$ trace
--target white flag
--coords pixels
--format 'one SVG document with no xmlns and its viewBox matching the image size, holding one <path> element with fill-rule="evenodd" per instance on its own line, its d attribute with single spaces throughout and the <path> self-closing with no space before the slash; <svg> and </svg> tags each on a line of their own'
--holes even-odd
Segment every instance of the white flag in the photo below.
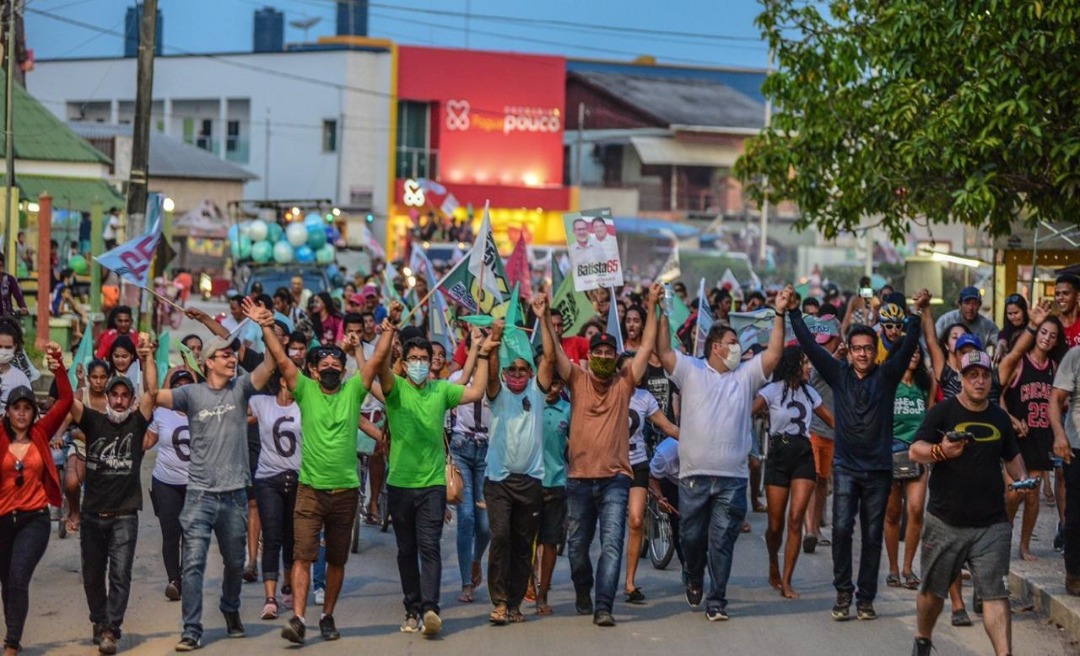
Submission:
<svg viewBox="0 0 1080 656">
<path fill-rule="evenodd" d="M 708 300 L 706 296 L 705 283 L 705 279 L 703 276 L 700 280 L 698 296 L 699 303 L 694 345 L 694 357 L 701 357 L 704 351 L 704 345 L 709 332 L 713 324 L 713 319 L 710 312 Z"/>
<path fill-rule="evenodd" d="M 148 229 L 145 233 L 130 240 L 94 258 L 103 267 L 113 271 L 123 278 L 143 288 L 147 286 L 152 262 L 155 251 L 161 238 L 163 194 L 151 194 L 148 199 L 146 218 Z"/>
<path fill-rule="evenodd" d="M 460 205 L 456 198 L 451 192 L 446 197 L 440 207 L 440 210 L 447 216 L 452 216 L 454 212 Z"/>
<path fill-rule="evenodd" d="M 481 226 L 475 238 L 467 270 L 481 283 L 481 290 L 492 294 L 500 304 L 503 300 L 498 283 L 499 277 L 496 266 L 501 269 L 501 261 L 492 234 L 488 203 L 486 201 Z"/>
</svg>

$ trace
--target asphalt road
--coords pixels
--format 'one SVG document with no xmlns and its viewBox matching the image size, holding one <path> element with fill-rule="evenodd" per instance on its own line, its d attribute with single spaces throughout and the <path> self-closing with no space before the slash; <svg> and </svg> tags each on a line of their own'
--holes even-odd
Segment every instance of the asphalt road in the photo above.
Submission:
<svg viewBox="0 0 1080 656">
<path fill-rule="evenodd" d="M 827 549 L 800 558 L 794 585 L 803 595 L 799 600 L 784 600 L 767 585 L 763 514 L 751 515 L 752 533 L 739 537 L 729 594 L 731 619 L 725 623 L 711 623 L 686 605 L 676 565 L 660 572 L 643 560 L 638 581 L 648 598 L 644 606 L 615 605 L 616 627 L 604 629 L 593 626 L 589 617 L 575 616 L 567 560 L 559 557 L 550 599 L 556 613 L 543 619 L 531 614 L 525 624 L 491 628 L 485 619 L 490 611 L 486 589 L 479 590 L 475 604 L 457 603 L 458 581 L 453 523 L 444 530 L 442 592 L 444 632 L 437 640 L 398 632 L 403 613 L 392 534 L 365 527 L 362 533 L 362 552 L 347 564 L 344 591 L 335 614 L 342 640 L 324 643 L 317 635 L 317 613 L 309 609 L 308 643 L 303 650 L 323 654 L 481 654 L 485 653 L 544 654 L 696 654 L 707 652 L 727 654 L 910 654 L 915 617 L 914 592 L 883 587 L 876 604 L 877 621 L 836 623 L 828 614 L 835 595 L 831 587 L 831 561 Z M 77 536 L 58 541 L 54 535 L 31 586 L 31 612 L 24 638 L 25 654 L 96 654 L 81 585 Z M 170 654 L 180 634 L 180 604 L 165 600 L 159 529 L 147 498 L 141 519 L 132 593 L 121 646 L 124 654 Z M 278 636 L 283 620 L 269 622 L 258 620 L 262 599 L 262 584 L 244 584 L 241 614 L 247 629 L 246 639 L 226 639 L 217 601 L 220 588 L 221 563 L 215 547 L 211 549 L 205 592 L 204 654 L 265 655 L 293 648 Z M 1049 655 L 1080 653 L 1056 628 L 1014 603 L 1014 653 Z M 967 629 L 943 625 L 935 637 L 939 656 L 991 653 L 979 622 Z M 144 462 L 144 482 L 148 483 L 153 457 Z"/>
</svg>

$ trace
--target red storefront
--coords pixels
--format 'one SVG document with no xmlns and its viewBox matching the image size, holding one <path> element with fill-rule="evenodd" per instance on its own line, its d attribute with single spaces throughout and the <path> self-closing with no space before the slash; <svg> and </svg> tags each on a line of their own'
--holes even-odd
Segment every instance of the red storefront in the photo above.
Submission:
<svg viewBox="0 0 1080 656">
<path fill-rule="evenodd" d="M 566 60 L 560 57 L 401 46 L 398 55 L 397 85 L 398 105 L 392 176 L 395 180 L 387 237 L 393 252 L 417 220 L 426 222 L 433 213 L 436 221 L 464 220 L 471 205 L 474 224 L 479 223 L 485 201 L 490 202 L 493 227 L 501 248 L 510 250 L 509 238 L 524 230 L 528 241 L 538 244 L 565 244 L 560 215 L 570 207 L 570 190 L 562 184 Z"/>
</svg>

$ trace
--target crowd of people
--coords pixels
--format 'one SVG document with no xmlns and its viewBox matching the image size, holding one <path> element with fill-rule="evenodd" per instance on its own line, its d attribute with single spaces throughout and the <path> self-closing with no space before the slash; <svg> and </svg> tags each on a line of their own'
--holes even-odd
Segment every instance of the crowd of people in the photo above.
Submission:
<svg viewBox="0 0 1080 656">
<path fill-rule="evenodd" d="M 747 512 L 766 512 L 767 581 L 783 598 L 796 599 L 798 557 L 831 546 L 836 620 L 874 620 L 883 546 L 887 555 L 886 586 L 914 589 L 917 625 L 912 653 L 929 655 L 935 623 L 949 598 L 952 625 L 972 624 L 961 590 L 965 573 L 995 654 L 1011 653 L 1007 575 L 1014 519 L 1022 511 L 1018 557 L 1032 560 L 1031 535 L 1045 494 L 1059 516 L 1053 547 L 1064 554 L 1066 590 L 1080 594 L 1080 447 L 1080 279 L 1066 273 L 1056 280 L 1053 300 L 1008 296 L 1001 328 L 983 314 L 979 289 L 962 289 L 955 308 L 934 322 L 926 289 L 801 298 L 792 286 L 734 296 L 726 287 L 690 301 L 683 284 L 630 287 L 594 297 L 598 317 L 573 336 L 545 292 L 527 300 L 522 322 L 461 322 L 457 344 L 440 342 L 397 300 L 384 299 L 377 284 L 354 285 L 341 305 L 327 293 L 311 294 L 300 280 L 271 294 L 231 295 L 229 314 L 220 321 L 193 307 L 186 314 L 210 333 L 182 338 L 182 362 L 159 373 L 154 336 L 136 329 L 131 308 L 117 307 L 95 339 L 95 359 L 78 364 L 73 389 L 58 345 L 46 348 L 54 385 L 42 403 L 33 393 L 16 307 L 0 321 L 0 576 L 6 625 L 5 656 L 21 650 L 32 576 L 49 540 L 50 509 L 67 497 L 66 527 L 79 535 L 83 580 L 93 642 L 107 655 L 118 650 L 130 593 L 147 451 L 157 451 L 148 489 L 160 525 L 164 596 L 179 603 L 182 628 L 176 651 L 198 650 L 204 636 L 204 577 L 212 541 L 225 562 L 219 607 L 229 637 L 245 636 L 240 588 L 261 575 L 265 598 L 257 617 L 283 620 L 282 639 L 303 645 L 310 624 L 325 641 L 340 638 L 334 616 L 348 562 L 354 522 L 382 523 L 378 497 L 383 490 L 396 544 L 403 605 L 402 632 L 435 636 L 441 631 L 441 535 L 453 507 L 461 589 L 457 602 L 472 604 L 486 579 L 493 626 L 523 622 L 530 603 L 538 616 L 549 615 L 552 574 L 565 544 L 577 612 L 601 627 L 615 626 L 615 602 L 646 603 L 636 577 L 648 495 L 670 516 L 686 601 L 713 622 L 729 619 L 728 585 L 738 536 L 750 530 Z M 665 295 L 681 295 L 693 312 L 683 326 L 671 326 Z M 734 312 L 771 309 L 768 325 L 737 331 Z M 712 317 L 707 334 L 698 334 L 698 312 Z M 831 494 L 831 533 L 822 530 Z M 860 533 L 857 567 L 854 544 L 856 518 Z"/>
</svg>

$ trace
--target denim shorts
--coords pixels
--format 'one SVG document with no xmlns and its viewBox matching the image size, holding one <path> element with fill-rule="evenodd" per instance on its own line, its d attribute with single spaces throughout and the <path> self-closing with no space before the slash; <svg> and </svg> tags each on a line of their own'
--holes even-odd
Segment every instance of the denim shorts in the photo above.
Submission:
<svg viewBox="0 0 1080 656">
<path fill-rule="evenodd" d="M 921 563 L 922 582 L 919 591 L 923 593 L 928 592 L 942 599 L 947 598 L 950 585 L 960 574 L 964 562 L 968 561 L 975 593 L 982 599 L 989 600 L 1008 598 L 1007 579 L 1009 568 L 1012 527 L 1008 522 L 999 522 L 986 527 L 958 527 L 947 524 L 928 512 L 925 516 L 921 548 L 922 552 Z"/>
</svg>

